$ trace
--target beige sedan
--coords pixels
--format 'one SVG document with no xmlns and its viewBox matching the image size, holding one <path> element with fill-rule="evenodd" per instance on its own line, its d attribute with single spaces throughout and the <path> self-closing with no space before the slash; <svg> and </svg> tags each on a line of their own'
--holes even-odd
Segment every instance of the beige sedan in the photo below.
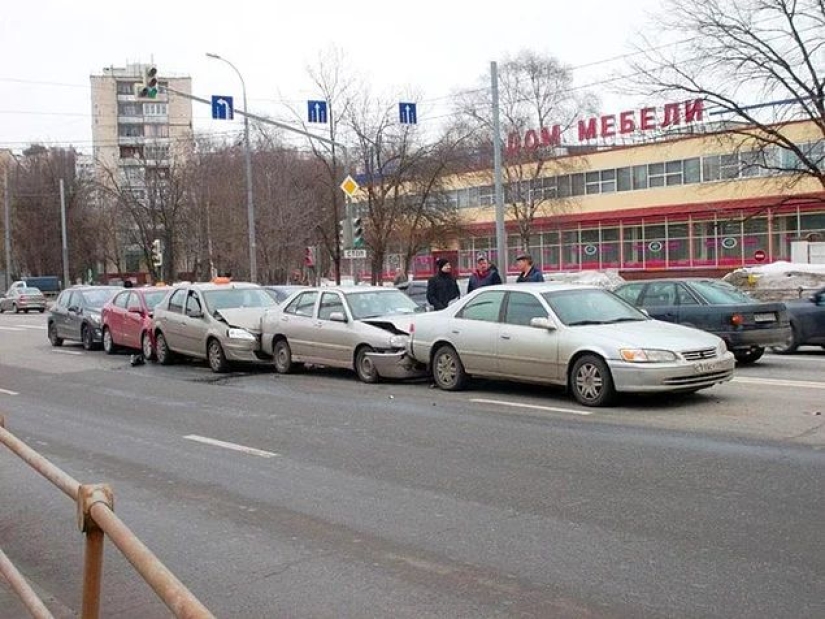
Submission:
<svg viewBox="0 0 825 619">
<path fill-rule="evenodd" d="M 399 290 L 393 288 L 359 287 L 336 287 L 308 288 L 293 294 L 274 309 L 267 311 L 262 321 L 261 343 L 264 352 L 273 355 L 276 372 L 288 373 L 297 365 L 308 363 L 319 365 L 354 369 L 359 379 L 368 383 L 376 382 L 380 378 L 410 378 L 423 375 L 425 368 L 410 358 L 406 350 L 411 315 L 419 311 L 417 304 Z"/>
<path fill-rule="evenodd" d="M 267 309 L 276 306 L 275 300 L 258 284 L 238 283 L 198 283 L 175 286 L 154 309 L 153 328 L 156 344 L 156 356 L 159 363 L 166 365 L 172 363 L 176 355 L 205 359 L 214 372 L 219 373 L 227 371 L 231 362 L 257 362 L 266 358 L 261 352 L 259 340 L 261 318 Z"/>
</svg>

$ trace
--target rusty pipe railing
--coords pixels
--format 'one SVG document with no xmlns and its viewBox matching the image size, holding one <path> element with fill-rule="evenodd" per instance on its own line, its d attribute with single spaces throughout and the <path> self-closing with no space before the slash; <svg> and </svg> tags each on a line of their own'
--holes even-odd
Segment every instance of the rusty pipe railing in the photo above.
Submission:
<svg viewBox="0 0 825 619">
<path fill-rule="evenodd" d="M 38 472 L 75 501 L 79 528 L 85 534 L 83 584 L 81 618 L 86 619 L 99 618 L 102 575 L 104 534 L 108 535 L 115 545 L 176 617 L 189 619 L 214 618 L 211 613 L 134 534 L 114 513 L 112 490 L 105 484 L 81 484 L 32 449 L 5 429 L 5 418 L 0 414 L 0 441 Z M 53 616 L 4 553 L 0 550 L 0 572 L 9 582 L 31 614 L 39 619 Z"/>
</svg>

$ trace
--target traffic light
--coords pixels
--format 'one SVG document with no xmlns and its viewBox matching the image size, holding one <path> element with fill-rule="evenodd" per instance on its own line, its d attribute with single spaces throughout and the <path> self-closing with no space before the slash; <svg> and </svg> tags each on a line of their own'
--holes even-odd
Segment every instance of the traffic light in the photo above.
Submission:
<svg viewBox="0 0 825 619">
<path fill-rule="evenodd" d="M 151 252 L 151 259 L 153 267 L 161 267 L 163 263 L 163 257 L 161 243 L 160 239 L 156 239 L 152 241 Z"/>
<path fill-rule="evenodd" d="M 359 248 L 363 247 L 364 243 L 363 232 L 363 227 L 362 218 L 360 216 L 352 218 L 352 248 Z"/>
<path fill-rule="evenodd" d="M 158 90 L 157 67 L 152 64 L 151 65 L 147 65 L 143 68 L 142 81 L 141 83 L 135 85 L 135 94 L 136 98 L 145 99 L 152 99 L 157 98 Z"/>
<path fill-rule="evenodd" d="M 342 249 L 348 248 L 352 246 L 352 229 L 350 220 L 347 217 L 339 221 L 339 236 Z"/>
</svg>

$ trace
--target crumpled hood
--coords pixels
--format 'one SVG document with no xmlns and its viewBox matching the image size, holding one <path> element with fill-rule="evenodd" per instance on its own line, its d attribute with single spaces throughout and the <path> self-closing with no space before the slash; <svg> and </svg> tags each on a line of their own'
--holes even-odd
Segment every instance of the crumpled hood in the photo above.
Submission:
<svg viewBox="0 0 825 619">
<path fill-rule="evenodd" d="M 258 308 L 233 308 L 216 310 L 214 313 L 224 319 L 230 327 L 242 328 L 252 333 L 257 334 L 261 333 L 261 320 L 267 308 L 262 307 Z"/>
<path fill-rule="evenodd" d="M 413 322 L 415 314 L 396 314 L 364 319 L 360 322 L 384 329 L 395 334 L 402 335 L 408 335 L 410 331 L 410 324 Z"/>
</svg>

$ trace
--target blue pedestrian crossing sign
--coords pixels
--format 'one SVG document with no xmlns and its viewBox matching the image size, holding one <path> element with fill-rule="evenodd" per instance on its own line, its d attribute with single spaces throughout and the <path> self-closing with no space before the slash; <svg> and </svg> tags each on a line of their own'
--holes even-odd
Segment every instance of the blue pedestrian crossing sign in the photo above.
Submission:
<svg viewBox="0 0 825 619">
<path fill-rule="evenodd" d="M 416 103 L 400 102 L 399 105 L 399 119 L 401 124 L 417 124 L 417 116 Z"/>
<path fill-rule="evenodd" d="M 316 123 L 327 124 L 327 102 L 323 100 L 308 100 L 308 123 Z"/>
<path fill-rule="evenodd" d="M 233 96 L 212 95 L 211 99 L 212 111 L 212 119 L 229 120 L 233 120 L 234 116 L 234 111 Z"/>
</svg>

